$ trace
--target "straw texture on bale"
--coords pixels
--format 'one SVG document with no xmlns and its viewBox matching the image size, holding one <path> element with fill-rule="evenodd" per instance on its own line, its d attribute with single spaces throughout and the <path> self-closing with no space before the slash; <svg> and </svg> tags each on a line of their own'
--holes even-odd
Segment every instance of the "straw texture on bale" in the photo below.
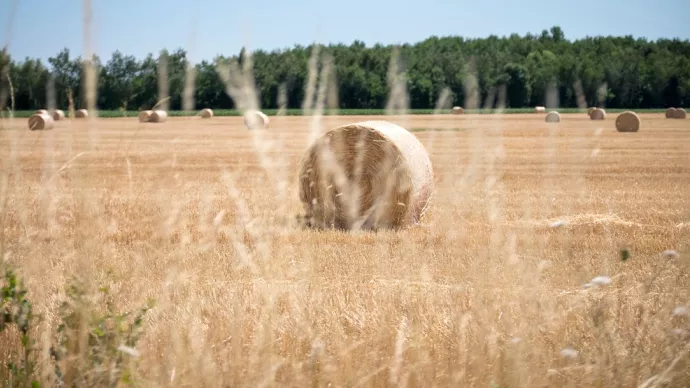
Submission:
<svg viewBox="0 0 690 388">
<path fill-rule="evenodd" d="M 166 111 L 162 110 L 153 110 L 151 114 L 149 120 L 149 122 L 158 123 L 162 123 L 166 121 L 168 116 Z"/>
<path fill-rule="evenodd" d="M 677 119 L 686 119 L 687 113 L 686 115 L 686 111 L 682 108 L 676 108 L 675 112 L 674 113 L 674 118 Z"/>
<path fill-rule="evenodd" d="M 48 114 L 49 112 L 45 109 L 39 109 L 35 111 L 35 114 Z"/>
<path fill-rule="evenodd" d="M 75 112 L 75 118 L 84 118 L 88 117 L 88 111 L 85 109 L 80 109 Z"/>
<path fill-rule="evenodd" d="M 606 116 L 606 113 L 604 109 L 596 108 L 590 115 L 591 120 L 604 120 Z"/>
<path fill-rule="evenodd" d="M 29 130 L 48 130 L 53 129 L 54 125 L 54 121 L 52 117 L 48 114 L 36 113 L 29 117 L 28 124 Z"/>
<path fill-rule="evenodd" d="M 52 116 L 54 121 L 59 121 L 64 119 L 65 118 L 65 114 L 63 110 L 57 109 L 52 112 Z"/>
<path fill-rule="evenodd" d="M 145 111 L 140 111 L 138 115 L 138 120 L 140 123 L 144 123 L 149 122 L 151 116 L 153 112 L 152 110 L 143 110 Z"/>
<path fill-rule="evenodd" d="M 546 110 L 546 108 L 542 106 L 536 106 L 535 109 L 535 113 L 544 113 Z"/>
<path fill-rule="evenodd" d="M 548 123 L 556 123 L 560 122 L 561 118 L 561 117 L 559 113 L 560 112 L 552 111 L 545 116 L 545 121 Z"/>
<path fill-rule="evenodd" d="M 418 222 L 427 210 L 434 186 L 432 164 L 424 147 L 412 133 L 397 125 L 386 121 L 367 121 L 349 124 L 330 130 L 318 139 L 306 152 L 300 164 L 299 175 L 299 196 L 305 210 L 308 223 L 313 227 L 322 228 L 375 230 L 380 229 L 399 229 Z"/>
<path fill-rule="evenodd" d="M 594 107 L 591 107 L 589 108 L 588 108 L 587 112 L 588 116 L 592 117 L 591 116 L 592 112 L 598 108 Z"/>
<path fill-rule="evenodd" d="M 639 130 L 641 123 L 639 116 L 635 112 L 629 111 L 625 111 L 616 118 L 615 124 L 617 132 L 636 132 Z"/>
<path fill-rule="evenodd" d="M 206 109 L 201 110 L 200 114 L 201 118 L 210 118 L 214 116 L 213 110 L 212 110 L 208 108 L 204 108 Z"/>
<path fill-rule="evenodd" d="M 457 106 L 452 108 L 452 114 L 457 115 L 464 114 L 464 108 Z"/>
<path fill-rule="evenodd" d="M 268 127 L 269 123 L 269 119 L 267 115 L 262 112 L 258 111 L 247 111 L 244 115 L 244 120 L 245 126 L 249 129 L 264 129 Z"/>
<path fill-rule="evenodd" d="M 674 118 L 676 109 L 677 108 L 671 107 L 666 110 L 665 115 L 666 118 Z"/>
</svg>

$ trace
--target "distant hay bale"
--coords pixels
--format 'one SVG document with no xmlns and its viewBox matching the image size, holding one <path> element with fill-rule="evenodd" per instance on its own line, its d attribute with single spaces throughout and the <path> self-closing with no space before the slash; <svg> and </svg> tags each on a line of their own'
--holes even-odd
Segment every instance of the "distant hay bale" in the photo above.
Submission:
<svg viewBox="0 0 690 388">
<path fill-rule="evenodd" d="M 434 186 L 432 165 L 426 150 L 413 133 L 395 124 L 385 121 L 366 121 L 345 125 L 326 132 L 306 151 L 299 168 L 299 194 L 306 213 L 305 217 L 313 227 L 347 230 L 356 229 L 373 230 L 380 229 L 399 229 L 419 221 L 427 209 Z"/>
<path fill-rule="evenodd" d="M 245 112 L 244 116 L 244 120 L 245 126 L 249 129 L 264 129 L 268 127 L 270 121 L 267 115 L 262 112 L 258 111 L 252 111 L 254 110 Z"/>
<path fill-rule="evenodd" d="M 166 121 L 168 116 L 166 111 L 162 110 L 153 110 L 151 114 L 149 120 L 149 122 L 158 123 L 162 123 Z"/>
<path fill-rule="evenodd" d="M 462 107 L 456 106 L 452 108 L 452 114 L 457 115 L 464 114 L 464 108 Z"/>
<path fill-rule="evenodd" d="M 674 115 L 675 117 L 676 108 L 672 107 L 671 107 L 667 109 L 665 115 L 666 118 L 675 118 Z"/>
<path fill-rule="evenodd" d="M 142 110 L 144 111 L 140 111 L 138 115 L 138 120 L 140 123 L 144 123 L 149 122 L 151 116 L 153 112 L 152 110 Z"/>
<path fill-rule="evenodd" d="M 546 110 L 546 108 L 542 106 L 536 106 L 535 109 L 535 113 L 544 113 Z"/>
<path fill-rule="evenodd" d="M 677 119 L 686 119 L 687 113 L 686 115 L 686 111 L 682 108 L 676 108 L 675 112 L 674 113 L 674 118 Z"/>
<path fill-rule="evenodd" d="M 546 115 L 545 120 L 548 123 L 556 123 L 560 122 L 561 118 L 559 112 L 555 111 L 551 111 Z"/>
<path fill-rule="evenodd" d="M 88 111 L 85 109 L 80 109 L 75 112 L 75 118 L 87 118 L 88 116 Z"/>
<path fill-rule="evenodd" d="M 59 121 L 64 119 L 65 118 L 65 114 L 63 110 L 57 109 L 55 109 L 52 113 L 53 120 L 55 121 Z"/>
<path fill-rule="evenodd" d="M 54 120 L 49 114 L 37 113 L 29 117 L 28 124 L 29 130 L 48 130 L 53 129 L 54 125 Z"/>
<path fill-rule="evenodd" d="M 212 118 L 214 114 L 212 109 L 206 108 L 202 110 L 201 110 L 200 114 L 201 118 Z"/>
<path fill-rule="evenodd" d="M 641 123 L 639 116 L 635 112 L 629 111 L 625 111 L 616 118 L 615 124 L 617 132 L 636 132 L 639 130 Z"/>
<path fill-rule="evenodd" d="M 39 109 L 35 111 L 35 114 L 48 114 L 49 112 L 47 110 L 43 109 Z"/>
<path fill-rule="evenodd" d="M 606 114 L 605 110 L 600 108 L 597 108 L 591 112 L 590 116 L 591 120 L 604 120 L 606 116 Z"/>
<path fill-rule="evenodd" d="M 591 116 L 592 112 L 598 108 L 594 107 L 591 107 L 589 108 L 588 108 L 587 112 L 588 116 L 592 117 Z"/>
</svg>

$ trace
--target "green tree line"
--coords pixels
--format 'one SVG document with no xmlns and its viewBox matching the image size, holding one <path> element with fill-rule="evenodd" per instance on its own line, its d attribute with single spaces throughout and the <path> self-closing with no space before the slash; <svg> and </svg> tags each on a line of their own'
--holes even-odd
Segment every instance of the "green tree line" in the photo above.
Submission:
<svg viewBox="0 0 690 388">
<path fill-rule="evenodd" d="M 379 44 L 369 47 L 358 40 L 349 45 L 335 44 L 318 47 L 321 53 L 330 57 L 334 65 L 333 78 L 337 87 L 337 107 L 341 109 L 380 109 L 385 107 L 390 88 L 389 71 L 394 51 L 399 53 L 399 73 L 404 81 L 411 109 L 433 109 L 442 91 L 448 87 L 453 105 L 463 105 L 471 93 L 477 97 L 480 106 L 498 90 L 503 90 L 507 107 L 517 108 L 558 103 L 559 107 L 602 106 L 610 108 L 659 108 L 690 105 L 690 41 L 677 39 L 648 40 L 643 38 L 603 36 L 567 41 L 561 28 L 556 26 L 537 35 L 530 34 L 468 39 L 461 37 L 431 37 L 421 42 L 394 47 Z M 141 60 L 117 51 L 106 62 L 95 56 L 91 59 L 97 74 L 97 107 L 103 110 L 151 108 L 157 101 L 161 91 L 158 81 L 159 71 L 167 74 L 168 109 L 199 108 L 236 109 L 233 99 L 228 95 L 217 65 L 232 60 L 241 65 L 246 58 L 246 51 L 230 56 L 220 56 L 191 65 L 183 49 L 170 52 L 162 50 L 157 57 L 151 54 Z M 33 58 L 12 59 L 5 50 L 0 58 L 0 107 L 9 106 L 10 79 L 16 111 L 48 107 L 47 101 L 55 101 L 57 107 L 67 108 L 70 95 L 76 108 L 85 107 L 83 86 L 84 63 L 81 58 L 71 56 L 67 48 L 45 62 Z M 252 51 L 252 71 L 261 108 L 278 108 L 282 89 L 289 108 L 302 108 L 309 79 L 309 61 L 314 45 L 271 51 Z M 195 71 L 189 81 L 194 85 L 192 105 L 185 106 L 185 89 L 190 67 Z"/>
</svg>

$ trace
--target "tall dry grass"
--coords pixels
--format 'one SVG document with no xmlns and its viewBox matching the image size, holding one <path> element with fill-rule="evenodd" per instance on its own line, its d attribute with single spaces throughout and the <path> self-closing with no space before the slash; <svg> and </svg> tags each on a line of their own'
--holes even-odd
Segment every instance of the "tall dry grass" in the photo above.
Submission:
<svg viewBox="0 0 690 388">
<path fill-rule="evenodd" d="M 332 57 L 312 56 L 304 109 L 315 114 L 307 117 L 274 117 L 270 131 L 247 131 L 239 118 L 219 118 L 212 124 L 171 119 L 157 127 L 143 128 L 127 118 L 56 123 L 55 131 L 29 133 L 22 119 L 4 119 L 0 139 L 0 250 L 5 268 L 15 268 L 26 285 L 34 311 L 42 316 L 30 330 L 36 342 L 34 378 L 49 387 L 57 381 L 49 346 L 59 346 L 59 324 L 69 320 L 74 328 L 66 357 L 58 361 L 64 379 L 76 378 L 75 386 L 101 386 L 116 377 L 143 386 L 639 386 L 684 386 L 690 379 L 690 336 L 688 259 L 690 170 L 687 127 L 654 114 L 644 118 L 645 128 L 632 136 L 622 136 L 607 124 L 566 114 L 558 126 L 544 124 L 542 116 L 477 115 L 416 117 L 405 115 L 408 103 L 397 55 L 391 59 L 389 119 L 410 129 L 433 128 L 416 133 L 431 153 L 436 179 L 432 208 L 421 223 L 401 232 L 347 232 L 303 230 L 293 219 L 301 210 L 297 193 L 297 164 L 308 144 L 326 129 L 362 118 L 320 115 L 333 99 Z M 86 325 L 110 311 L 134 311 L 152 298 L 156 304 L 143 318 L 139 343 L 129 347 L 121 334 L 88 345 L 89 331 L 117 332 L 116 327 Z M 258 108 L 249 55 L 242 68 L 232 63 L 217 66 L 229 94 L 242 110 Z M 4 383 L 10 374 L 5 364 L 21 359 L 22 346 L 15 329 L 0 332 L 0 378 Z M 480 106 L 474 72 L 469 73 L 465 108 Z M 504 106 L 505 90 L 498 89 L 483 101 L 486 108 Z M 439 107 L 451 106 L 452 98 L 447 90 L 438 99 Z M 80 293 L 68 294 L 73 283 L 80 285 Z"/>
</svg>

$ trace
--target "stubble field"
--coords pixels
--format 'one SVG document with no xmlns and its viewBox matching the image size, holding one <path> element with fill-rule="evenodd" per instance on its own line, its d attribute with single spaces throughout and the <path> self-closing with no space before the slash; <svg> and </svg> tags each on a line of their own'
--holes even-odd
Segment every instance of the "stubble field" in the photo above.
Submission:
<svg viewBox="0 0 690 388">
<path fill-rule="evenodd" d="M 53 131 L 27 131 L 25 119 L 5 120 L 0 135 L 0 203 L 4 265 L 15 267 L 29 290 L 28 296 L 44 320 L 33 329 L 40 346 L 38 380 L 51 382 L 46 345 L 55 333 L 66 284 L 79 280 L 90 296 L 106 286 L 116 311 L 134 310 L 152 298 L 156 306 L 146 315 L 135 350 L 123 347 L 129 378 L 142 386 L 479 386 L 483 387 L 636 386 L 645 382 L 681 387 L 690 382 L 690 249 L 690 121 L 664 119 L 663 114 L 643 114 L 639 133 L 616 133 L 613 114 L 604 121 L 592 121 L 583 113 L 563 115 L 561 124 L 548 125 L 542 115 L 326 116 L 320 119 L 324 129 L 358 121 L 384 119 L 410 128 L 430 152 L 436 183 L 430 210 L 420 224 L 399 232 L 344 233 L 301 229 L 294 218 L 302 211 L 297 190 L 297 165 L 307 146 L 313 117 L 271 117 L 271 129 L 248 132 L 240 118 L 171 118 L 164 124 L 140 124 L 133 118 L 57 122 Z M 20 346 L 13 332 L 0 333 L 0 361 L 5 365 Z M 80 365 L 79 378 L 94 378 L 103 374 L 80 355 L 61 363 Z"/>
</svg>

